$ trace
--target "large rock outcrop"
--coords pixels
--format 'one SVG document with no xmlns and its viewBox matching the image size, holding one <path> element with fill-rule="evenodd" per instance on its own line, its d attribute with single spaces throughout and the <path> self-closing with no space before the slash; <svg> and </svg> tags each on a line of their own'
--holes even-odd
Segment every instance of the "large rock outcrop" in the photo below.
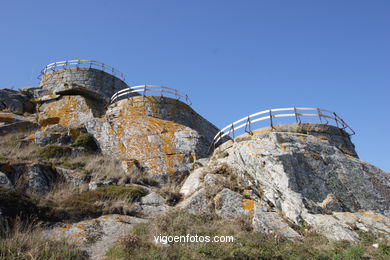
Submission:
<svg viewBox="0 0 390 260">
<path fill-rule="evenodd" d="M 258 217 L 258 213 L 275 211 L 285 217 L 285 221 L 295 225 L 309 224 L 318 232 L 323 234 L 331 239 L 342 239 L 355 241 L 359 238 L 353 229 L 358 229 L 380 233 L 390 236 L 390 173 L 382 171 L 376 167 L 358 159 L 356 153 L 348 135 L 343 131 L 335 127 L 325 125 L 301 124 L 262 129 L 249 134 L 245 134 L 218 147 L 207 165 L 194 171 L 183 185 L 182 191 L 188 198 L 181 204 L 187 204 L 201 187 L 207 187 L 207 178 L 215 169 L 222 168 L 231 170 L 222 172 L 223 176 L 234 175 L 238 176 L 246 182 L 243 187 L 250 187 L 255 193 L 259 202 L 253 201 L 251 208 L 256 208 L 257 203 L 263 204 L 263 211 L 255 210 L 254 223 L 263 229 L 269 229 L 270 224 L 260 223 L 262 218 L 266 222 L 266 218 Z M 244 198 L 228 205 L 237 208 L 229 211 L 240 212 L 249 205 Z M 196 192 L 191 196 L 188 188 L 192 183 L 198 188 L 190 190 Z M 214 194 L 214 201 L 222 193 Z M 265 213 L 270 216 L 275 213 Z M 220 211 L 216 206 L 216 213 Z"/>
<path fill-rule="evenodd" d="M 214 135 L 218 129 L 191 109 L 188 105 L 174 99 L 159 97 L 148 97 L 139 96 L 123 100 L 111 105 L 103 118 L 88 121 L 86 125 L 88 131 L 94 135 L 98 142 L 103 153 L 117 156 L 126 159 L 136 159 L 146 168 L 148 172 L 157 175 L 165 180 L 172 180 L 186 172 L 190 169 L 190 164 L 197 158 L 207 157 L 208 149 Z"/>
<path fill-rule="evenodd" d="M 34 112 L 34 105 L 29 101 L 29 97 L 17 91 L 9 89 L 0 89 L 0 111 L 5 110 L 3 111 L 11 112 L 17 114 L 31 113 Z"/>
</svg>

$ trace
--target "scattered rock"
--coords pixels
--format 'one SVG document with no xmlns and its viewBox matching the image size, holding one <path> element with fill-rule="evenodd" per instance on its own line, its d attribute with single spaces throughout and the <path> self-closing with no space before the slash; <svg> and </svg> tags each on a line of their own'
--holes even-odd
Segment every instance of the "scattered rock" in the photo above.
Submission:
<svg viewBox="0 0 390 260">
<path fill-rule="evenodd" d="M 65 225 L 64 227 L 60 227 L 45 231 L 43 235 L 49 238 L 58 240 L 65 239 L 69 242 L 78 246 L 88 252 L 90 259 L 103 259 L 108 249 L 119 239 L 124 236 L 137 224 L 146 223 L 147 221 L 139 218 L 119 215 L 105 215 L 96 219 L 86 220 L 78 223 Z"/>
</svg>

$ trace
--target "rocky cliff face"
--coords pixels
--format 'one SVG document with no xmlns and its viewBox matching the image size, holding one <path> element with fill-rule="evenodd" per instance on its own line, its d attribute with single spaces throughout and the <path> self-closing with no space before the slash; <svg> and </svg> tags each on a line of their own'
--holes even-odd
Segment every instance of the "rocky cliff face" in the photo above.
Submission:
<svg viewBox="0 0 390 260">
<path fill-rule="evenodd" d="M 252 135 L 246 134 L 224 144 L 217 149 L 205 165 L 192 173 L 184 184 L 182 191 L 187 197 L 187 202 L 183 202 L 184 208 L 188 208 L 188 202 L 196 200 L 201 190 L 209 185 L 210 180 L 220 178 L 216 174 L 210 175 L 216 169 L 228 169 L 242 179 L 241 189 L 249 188 L 255 194 L 249 203 L 240 194 L 236 194 L 237 200 L 234 211 L 238 214 L 245 214 L 245 208 L 251 214 L 255 225 L 269 230 L 280 231 L 280 227 L 274 228 L 270 227 L 267 214 L 281 223 L 291 223 L 300 225 L 304 223 L 314 227 L 318 232 L 332 239 L 357 240 L 356 229 L 371 230 L 378 232 L 383 232 L 389 236 L 390 226 L 390 174 L 358 159 L 348 136 L 342 131 L 334 127 L 322 125 L 300 125 L 279 126 L 273 129 L 268 128 L 255 131 Z M 232 205 L 233 201 L 222 189 L 223 194 L 212 194 L 214 198 L 226 197 L 226 205 Z M 206 198 L 199 204 L 205 204 Z M 203 176 L 203 182 L 198 180 Z M 222 210 L 218 214 L 225 214 Z M 227 174 L 222 171 L 222 175 Z"/>
</svg>

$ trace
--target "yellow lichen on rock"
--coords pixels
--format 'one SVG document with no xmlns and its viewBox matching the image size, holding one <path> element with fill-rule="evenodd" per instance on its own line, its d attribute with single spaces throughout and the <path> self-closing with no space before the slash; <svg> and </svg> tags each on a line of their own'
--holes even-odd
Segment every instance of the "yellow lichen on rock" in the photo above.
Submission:
<svg viewBox="0 0 390 260">
<path fill-rule="evenodd" d="M 250 199 L 244 199 L 242 203 L 242 208 L 247 211 L 251 214 L 253 214 L 254 210 L 255 204 L 254 200 Z"/>
</svg>

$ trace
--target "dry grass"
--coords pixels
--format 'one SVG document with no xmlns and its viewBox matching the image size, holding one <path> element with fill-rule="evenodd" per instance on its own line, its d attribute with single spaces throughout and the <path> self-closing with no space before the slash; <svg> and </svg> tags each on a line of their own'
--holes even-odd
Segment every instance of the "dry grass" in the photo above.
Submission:
<svg viewBox="0 0 390 260">
<path fill-rule="evenodd" d="M 0 160 L 5 161 L 29 161 L 37 159 L 37 151 L 39 150 L 39 146 L 30 141 L 24 140 L 32 133 L 14 133 L 6 135 L 0 137 Z"/>
<path fill-rule="evenodd" d="M 99 180 L 118 179 L 124 176 L 125 175 L 125 171 L 123 169 L 121 165 L 121 161 L 120 160 L 116 160 L 112 158 L 108 158 L 100 155 L 95 155 L 97 156 L 92 156 L 88 158 L 89 160 L 87 161 L 84 169 L 89 172 L 93 180 Z M 76 159 L 78 158 L 72 160 L 76 162 L 82 158 Z"/>
<path fill-rule="evenodd" d="M 158 191 L 159 194 L 166 199 L 166 203 L 170 206 L 174 206 L 180 202 L 182 198 L 182 194 L 180 192 L 180 186 L 173 184 L 169 184 L 162 186 Z"/>
<path fill-rule="evenodd" d="M 56 241 L 45 239 L 42 235 L 42 230 L 41 230 L 33 225 L 34 224 L 26 225 L 19 222 L 14 226 L 13 230 L 4 237 L 0 239 L 0 259 L 7 260 L 19 260 L 52 259 L 71 260 L 88 259 L 85 253 L 70 245 L 63 241 Z"/>
<path fill-rule="evenodd" d="M 303 239 L 294 241 L 252 232 L 249 217 L 237 220 L 225 220 L 215 215 L 194 215 L 181 211 L 173 211 L 169 215 L 158 217 L 152 223 L 138 225 L 121 241 L 114 246 L 107 254 L 107 260 L 128 259 L 303 259 L 349 259 L 353 260 L 364 259 L 390 259 L 390 247 L 382 242 L 378 249 L 374 249 L 371 244 L 377 240 L 370 240 L 366 243 L 355 244 L 346 242 L 331 242 L 316 233 L 308 232 Z M 154 236 L 184 236 L 188 234 L 202 236 L 233 236 L 236 240 L 232 243 L 170 243 L 166 245 L 154 243 Z"/>
</svg>

